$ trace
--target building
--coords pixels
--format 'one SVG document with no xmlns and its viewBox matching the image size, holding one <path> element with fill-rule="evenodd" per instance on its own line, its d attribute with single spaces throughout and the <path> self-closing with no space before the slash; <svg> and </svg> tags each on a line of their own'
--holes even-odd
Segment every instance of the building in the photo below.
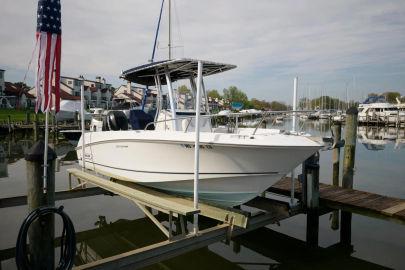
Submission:
<svg viewBox="0 0 405 270">
<path fill-rule="evenodd" d="M 5 70 L 1 69 L 0 70 L 0 96 L 3 96 L 4 95 L 3 92 L 5 88 L 5 82 L 4 78 Z"/>
<path fill-rule="evenodd" d="M 23 108 L 33 108 L 35 105 L 35 97 L 29 93 L 29 88 L 25 84 L 19 83 L 4 82 L 4 89 L 0 98 L 0 106 L 3 108 L 14 108 L 18 109 Z"/>
<path fill-rule="evenodd" d="M 86 79 L 82 75 L 77 78 L 64 76 L 61 76 L 60 85 L 60 96 L 61 100 L 80 100 L 81 92 L 81 86 L 84 85 L 84 96 L 86 103 L 85 102 L 86 107 L 91 108 L 97 107 L 98 108 L 104 108 L 106 109 L 111 108 L 112 102 L 113 91 L 114 89 L 111 85 L 106 83 L 105 79 L 98 76 L 95 81 Z M 37 89 L 33 88 L 30 90 L 30 94 L 36 96 L 36 90 Z M 53 95 L 53 101 L 54 99 L 54 93 Z"/>
<path fill-rule="evenodd" d="M 115 90 L 113 97 L 113 103 L 119 107 L 127 107 L 129 108 L 139 106 L 143 103 L 142 102 L 143 95 L 145 88 L 133 86 L 128 81 L 127 85 L 122 85 Z M 146 99 L 146 104 L 152 107 L 156 107 L 157 95 L 157 91 L 154 89 L 149 89 L 149 94 Z"/>
<path fill-rule="evenodd" d="M 67 93 L 74 96 L 80 97 L 81 90 L 81 86 L 84 85 L 84 97 L 86 101 L 86 106 L 92 108 L 94 107 L 110 109 L 112 104 L 113 90 L 114 90 L 111 84 L 107 84 L 105 79 L 100 76 L 97 76 L 95 81 L 86 79 L 82 75 L 76 78 L 61 76 L 61 84 L 63 84 L 69 88 Z"/>
<path fill-rule="evenodd" d="M 29 88 L 23 83 L 13 83 L 5 81 L 5 70 L 0 69 L 0 108 L 17 108 L 15 109 L 23 108 L 32 108 L 35 104 L 35 97 L 28 93 Z"/>
</svg>

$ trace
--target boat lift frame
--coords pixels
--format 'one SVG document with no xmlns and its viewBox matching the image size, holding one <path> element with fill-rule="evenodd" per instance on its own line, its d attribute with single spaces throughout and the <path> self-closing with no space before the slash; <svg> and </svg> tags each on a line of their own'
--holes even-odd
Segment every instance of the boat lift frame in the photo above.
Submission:
<svg viewBox="0 0 405 270">
<path fill-rule="evenodd" d="M 225 238 L 228 243 L 234 234 L 235 225 L 242 234 L 249 229 L 253 229 L 267 224 L 277 222 L 292 215 L 292 210 L 288 204 L 279 203 L 277 206 L 274 201 L 264 197 L 261 199 L 268 202 L 266 208 L 261 208 L 263 201 L 256 205 L 253 200 L 249 206 L 257 209 L 255 213 L 245 211 L 233 208 L 224 208 L 199 202 L 198 196 L 199 190 L 199 149 L 201 96 L 203 93 L 206 99 L 205 88 L 203 82 L 203 61 L 198 61 L 196 84 L 193 88 L 195 88 L 195 120 L 196 124 L 195 133 L 194 178 L 193 201 L 183 197 L 178 197 L 160 192 L 134 183 L 133 179 L 123 179 L 122 177 L 98 170 L 91 173 L 86 170 L 84 162 L 81 170 L 77 169 L 68 169 L 69 181 L 70 188 L 72 188 L 72 176 L 76 177 L 78 185 L 72 189 L 79 189 L 86 188 L 87 183 L 93 184 L 114 194 L 117 194 L 134 202 L 139 208 L 162 232 L 168 239 L 168 243 L 175 243 L 179 241 L 198 241 L 202 237 L 209 235 L 211 231 L 220 233 L 217 237 L 212 237 L 212 241 L 221 235 L 226 229 Z M 173 129 L 177 131 L 176 112 L 174 101 L 174 94 L 169 70 L 165 68 L 165 77 L 169 92 L 170 106 L 170 110 L 172 114 L 173 125 Z M 198 215 L 207 217 L 221 222 L 222 224 L 213 227 L 207 230 L 199 231 L 198 224 Z M 168 214 L 168 227 L 165 227 L 154 215 L 152 209 Z M 193 216 L 193 232 L 188 234 L 187 227 L 186 218 Z M 173 218 L 177 218 L 176 230 L 180 226 L 181 232 L 175 236 L 173 233 Z M 160 76 L 156 74 L 155 80 L 157 87 L 161 92 Z M 85 157 L 85 147 L 82 147 L 82 157 Z M 91 264 L 83 267 L 84 269 L 93 268 Z M 104 259 L 95 263 L 103 265 Z M 248 228 L 249 219 L 254 216 L 249 227 Z M 106 261 L 112 262 L 115 258 L 112 259 Z M 84 113 L 82 108 L 82 118 Z"/>
</svg>

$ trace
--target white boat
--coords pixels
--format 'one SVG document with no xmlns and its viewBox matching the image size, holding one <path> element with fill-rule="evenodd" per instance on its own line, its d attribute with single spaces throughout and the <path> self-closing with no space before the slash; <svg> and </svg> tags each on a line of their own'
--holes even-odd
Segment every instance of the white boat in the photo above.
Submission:
<svg viewBox="0 0 405 270">
<path fill-rule="evenodd" d="M 308 115 L 304 113 L 299 115 L 299 119 L 304 121 L 308 119 Z"/>
<path fill-rule="evenodd" d="M 77 115 L 80 117 L 80 111 L 81 105 L 80 101 L 65 100 L 61 100 L 60 106 L 60 110 L 56 115 L 56 120 L 59 121 L 73 121 Z M 91 116 L 89 113 L 85 112 L 85 120 L 91 120 Z M 78 120 L 80 119 L 75 119 Z"/>
<path fill-rule="evenodd" d="M 230 110 L 222 110 L 218 112 L 217 115 L 224 116 L 226 116 L 232 113 Z"/>
<path fill-rule="evenodd" d="M 309 114 L 308 119 L 311 120 L 318 120 L 320 117 L 321 111 L 317 110 L 316 112 L 312 113 Z"/>
<path fill-rule="evenodd" d="M 333 122 L 335 122 L 340 123 L 345 122 L 346 118 L 346 113 L 345 113 L 341 111 L 337 111 L 335 115 L 332 118 Z"/>
<path fill-rule="evenodd" d="M 90 131 L 102 131 L 103 123 L 103 118 L 107 111 L 101 108 L 91 108 L 89 114 L 91 117 L 90 127 Z M 60 132 L 72 145 L 76 146 L 82 134 L 82 131 L 77 129 L 72 129 L 74 130 L 63 130 Z"/>
<path fill-rule="evenodd" d="M 331 118 L 331 112 L 327 110 L 322 110 L 324 111 L 320 111 L 319 115 L 319 119 L 326 119 L 324 120 L 329 119 Z"/>
<path fill-rule="evenodd" d="M 121 77 L 132 82 L 148 86 L 156 85 L 161 98 L 163 93 L 163 85 L 167 85 L 169 109 L 163 109 L 160 99 L 156 121 L 152 123 L 155 130 L 140 130 L 92 132 L 85 134 L 85 167 L 90 170 L 126 181 L 130 181 L 172 193 L 189 196 L 193 196 L 195 125 L 195 110 L 180 111 L 176 109 L 173 92 L 172 83 L 179 80 L 188 79 L 192 88 L 192 92 L 196 94 L 196 82 L 204 81 L 202 77 L 236 68 L 232 65 L 188 59 L 176 59 L 146 64 L 123 72 Z M 273 132 L 264 132 L 260 129 L 241 129 L 236 133 L 228 133 L 223 129 L 214 129 L 211 124 L 204 83 L 202 83 L 200 142 L 199 198 L 210 203 L 231 206 L 240 205 L 250 200 L 271 186 L 323 146 L 321 141 L 309 136 L 286 134 L 279 131 Z M 76 148 L 79 162 L 83 166 L 81 140 Z M 203 69 L 198 69 L 199 62 Z M 199 71 L 204 76 L 198 77 Z"/>
<path fill-rule="evenodd" d="M 387 102 L 383 96 L 373 96 L 366 99 L 364 103 L 359 104 L 358 109 L 359 110 L 358 115 L 358 122 L 367 122 L 371 121 L 385 123 L 395 123 L 399 121 L 405 117 L 405 111 L 398 110 L 398 107 L 394 105 Z"/>
</svg>

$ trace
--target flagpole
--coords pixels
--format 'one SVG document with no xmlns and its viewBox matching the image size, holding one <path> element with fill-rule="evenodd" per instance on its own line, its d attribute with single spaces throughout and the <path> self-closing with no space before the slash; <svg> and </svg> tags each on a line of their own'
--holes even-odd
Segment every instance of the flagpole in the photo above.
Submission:
<svg viewBox="0 0 405 270">
<path fill-rule="evenodd" d="M 82 136 L 81 134 L 82 142 L 82 171 L 85 171 L 85 127 L 84 110 L 85 106 L 84 93 L 84 87 L 83 83 L 84 83 L 82 80 L 81 91 L 81 130 Z"/>
<path fill-rule="evenodd" d="M 44 153 L 43 174 L 43 192 L 46 193 L 47 191 L 47 176 L 48 158 L 48 150 L 49 132 L 49 127 L 48 123 L 49 115 L 49 110 L 46 110 L 45 115 L 45 134 Z"/>
</svg>

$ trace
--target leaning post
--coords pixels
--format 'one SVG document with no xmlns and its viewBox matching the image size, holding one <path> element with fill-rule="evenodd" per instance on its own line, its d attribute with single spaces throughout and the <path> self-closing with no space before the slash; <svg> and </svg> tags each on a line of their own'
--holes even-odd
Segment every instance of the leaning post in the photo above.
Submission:
<svg viewBox="0 0 405 270">
<path fill-rule="evenodd" d="M 336 146 L 333 150 L 332 155 L 332 161 L 333 173 L 332 177 L 333 181 L 333 186 L 339 187 L 339 181 L 340 159 L 340 146 Z M 341 139 L 341 123 L 335 123 L 333 127 L 334 141 L 335 146 Z M 332 215 L 331 228 L 336 231 L 339 227 L 339 210 L 332 211 Z"/>
<path fill-rule="evenodd" d="M 345 134 L 345 143 L 343 163 L 343 168 L 342 187 L 348 189 L 353 189 L 353 180 L 355 159 L 356 141 L 357 133 L 358 115 L 358 111 L 356 107 L 352 107 L 347 110 L 347 114 Z M 341 221 L 340 240 L 341 244 L 346 245 L 351 245 L 351 222 L 352 216 L 351 212 L 341 211 Z"/>
<path fill-rule="evenodd" d="M 44 141 L 37 141 L 25 156 L 27 171 L 27 197 L 28 211 L 30 212 L 42 206 L 55 206 L 55 165 L 56 155 L 52 148 L 48 148 L 47 187 L 46 193 L 44 193 L 43 181 Z M 47 215 L 34 222 L 31 226 L 28 232 L 29 244 L 29 251 L 34 269 L 54 269 L 54 215 Z"/>
<path fill-rule="evenodd" d="M 319 153 L 317 152 L 309 158 L 304 162 L 303 176 L 303 189 L 302 193 L 306 193 L 303 197 L 303 202 L 307 212 L 306 239 L 308 247 L 314 248 L 318 247 L 319 221 Z"/>
</svg>

